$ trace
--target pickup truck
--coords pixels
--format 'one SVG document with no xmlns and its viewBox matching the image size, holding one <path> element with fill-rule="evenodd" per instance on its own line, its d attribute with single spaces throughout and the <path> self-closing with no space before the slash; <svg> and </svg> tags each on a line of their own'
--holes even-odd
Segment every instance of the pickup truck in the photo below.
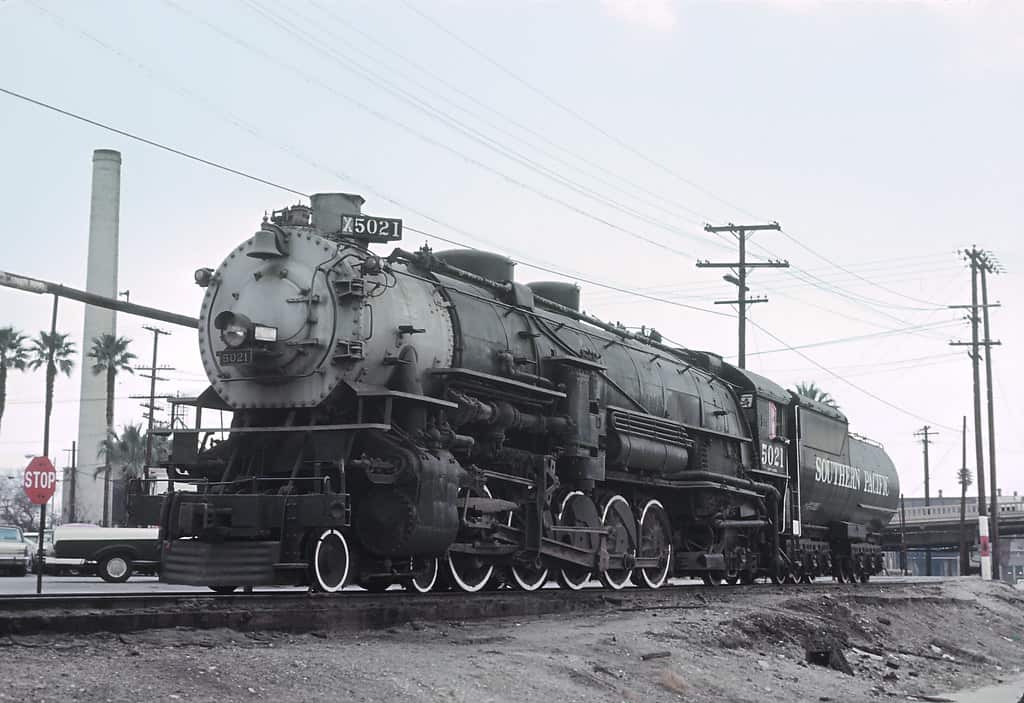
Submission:
<svg viewBox="0 0 1024 703">
<path fill-rule="evenodd" d="M 133 573 L 138 572 L 156 574 L 159 567 L 159 545 L 157 528 L 105 528 L 93 526 L 61 526 L 54 530 L 52 553 L 47 554 L 44 569 L 48 573 L 57 569 L 73 568 L 84 571 L 93 571 L 105 581 L 118 583 L 127 581 Z"/>
</svg>

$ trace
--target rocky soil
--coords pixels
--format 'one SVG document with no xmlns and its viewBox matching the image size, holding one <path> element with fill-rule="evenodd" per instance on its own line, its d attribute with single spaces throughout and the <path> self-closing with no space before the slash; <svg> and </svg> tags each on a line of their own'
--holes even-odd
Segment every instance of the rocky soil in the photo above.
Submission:
<svg viewBox="0 0 1024 703">
<path fill-rule="evenodd" d="M 607 608 L 597 613 L 519 621 L 409 623 L 383 631 L 287 633 L 220 630 L 170 630 L 55 638 L 39 636 L 0 639 L 0 701 L 402 701 L 542 702 L 661 701 L 713 702 L 943 700 L 942 694 L 1001 681 L 1024 683 L 1024 592 L 973 578 L 908 586 L 838 586 L 827 589 L 737 589 L 715 592 L 681 587 L 675 603 L 641 610 L 609 596 Z"/>
</svg>

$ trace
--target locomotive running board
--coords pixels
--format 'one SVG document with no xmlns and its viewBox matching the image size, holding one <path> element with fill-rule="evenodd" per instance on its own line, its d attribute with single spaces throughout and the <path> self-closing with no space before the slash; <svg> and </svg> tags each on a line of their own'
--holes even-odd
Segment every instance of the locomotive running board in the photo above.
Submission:
<svg viewBox="0 0 1024 703">
<path fill-rule="evenodd" d="M 567 397 L 565 393 L 499 376 L 464 368 L 454 368 L 443 368 L 425 369 L 423 373 L 445 377 L 452 377 L 464 380 L 495 384 L 502 386 L 509 387 L 550 398 L 562 399 Z"/>
</svg>

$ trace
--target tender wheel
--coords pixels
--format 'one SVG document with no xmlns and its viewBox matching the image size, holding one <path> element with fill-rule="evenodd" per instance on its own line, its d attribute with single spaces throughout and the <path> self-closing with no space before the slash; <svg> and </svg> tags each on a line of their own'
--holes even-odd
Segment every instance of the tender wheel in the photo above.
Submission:
<svg viewBox="0 0 1024 703">
<path fill-rule="evenodd" d="M 219 585 L 212 585 L 207 587 L 216 594 L 223 595 L 227 595 L 233 593 L 237 588 L 237 586 Z"/>
<path fill-rule="evenodd" d="M 638 585 L 648 588 L 658 588 L 666 582 L 670 571 L 672 558 L 672 547 L 671 528 L 667 513 L 660 502 L 652 499 L 648 501 L 642 510 L 638 527 L 638 558 L 657 557 L 660 564 L 656 567 L 639 568 L 635 570 Z"/>
<path fill-rule="evenodd" d="M 728 585 L 733 586 L 740 582 L 740 577 L 737 573 L 736 575 L 726 576 L 725 581 Z"/>
<path fill-rule="evenodd" d="M 573 491 L 566 495 L 561 504 L 556 522 L 558 526 L 596 528 L 601 524 L 596 507 L 591 499 L 579 491 Z M 582 590 L 591 579 L 592 571 L 583 566 L 568 566 L 559 570 L 557 578 L 560 585 L 571 590 Z M 582 532 L 560 534 L 555 531 L 560 541 L 583 549 L 592 550 L 596 547 L 596 535 Z"/>
<path fill-rule="evenodd" d="M 472 593 L 484 590 L 494 573 L 494 566 L 478 555 L 449 551 L 446 557 L 447 575 L 454 586 L 462 591 Z M 492 497 L 491 491 L 484 485 L 482 492 L 488 498 Z M 470 495 L 469 490 L 465 489 L 459 493 L 464 496 Z"/>
<path fill-rule="evenodd" d="M 125 555 L 115 554 L 104 558 L 98 565 L 98 574 L 104 581 L 114 583 L 122 583 L 127 581 L 130 577 L 132 573 L 132 563 L 130 558 Z"/>
<path fill-rule="evenodd" d="M 418 575 L 411 578 L 405 584 L 408 589 L 421 593 L 428 593 L 433 589 L 437 582 L 439 571 L 439 561 L 437 557 L 431 557 L 427 558 L 419 558 L 413 560 L 413 569 L 418 572 Z"/>
<path fill-rule="evenodd" d="M 346 584 L 349 576 L 351 564 L 351 553 L 345 536 L 339 531 L 335 529 L 327 529 L 321 534 L 315 544 L 312 561 L 313 585 L 316 590 L 332 593 L 342 590 Z"/>
<path fill-rule="evenodd" d="M 631 557 L 635 556 L 637 544 L 636 524 L 630 506 L 624 497 L 616 494 L 607 499 L 604 503 L 601 513 L 601 525 L 612 530 L 607 540 L 607 550 L 609 554 L 624 554 Z M 625 587 L 630 581 L 633 569 L 621 569 L 619 570 L 607 570 L 600 573 L 599 578 L 603 585 L 614 590 L 619 590 Z"/>
</svg>

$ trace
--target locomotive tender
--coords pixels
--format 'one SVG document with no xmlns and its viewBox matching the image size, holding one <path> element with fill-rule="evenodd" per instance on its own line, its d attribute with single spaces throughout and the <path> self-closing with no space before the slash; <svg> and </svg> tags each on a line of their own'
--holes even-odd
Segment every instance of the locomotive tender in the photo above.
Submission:
<svg viewBox="0 0 1024 703">
<path fill-rule="evenodd" d="M 197 484 L 197 492 L 170 492 L 161 506 L 162 581 L 223 589 L 262 584 L 303 584 L 332 593 L 353 582 L 377 591 L 396 583 L 424 592 L 443 583 L 468 592 L 508 585 L 535 591 L 551 579 L 577 590 L 596 577 L 608 588 L 662 586 L 671 575 L 700 576 L 706 583 L 809 580 L 819 576 L 865 581 L 882 568 L 877 534 L 896 510 L 899 477 L 881 446 L 848 433 L 845 415 L 707 353 L 669 346 L 653 331 L 636 334 L 581 312 L 578 287 L 561 282 L 515 282 L 511 260 L 475 250 L 393 252 L 384 260 L 367 246 L 400 239 L 401 221 L 362 215 L 359 195 L 320 194 L 303 204 L 275 212 L 216 269 L 199 269 L 195 281 L 204 288 L 198 347 L 212 386 L 195 401 L 199 409 L 233 411 L 230 433 L 218 443 L 213 427 L 174 431 L 168 476 Z"/>
</svg>

